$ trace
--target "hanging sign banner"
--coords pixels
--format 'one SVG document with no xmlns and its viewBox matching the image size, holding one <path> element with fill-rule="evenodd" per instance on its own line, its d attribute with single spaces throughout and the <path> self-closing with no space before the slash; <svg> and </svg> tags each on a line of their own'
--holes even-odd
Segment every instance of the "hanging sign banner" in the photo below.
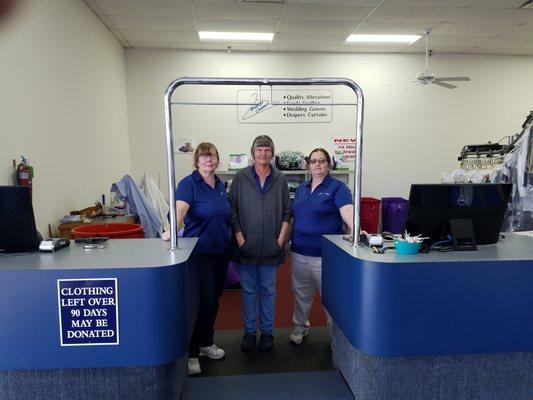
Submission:
<svg viewBox="0 0 533 400">
<path fill-rule="evenodd" d="M 336 157 L 336 159 L 341 159 L 347 162 L 355 160 L 356 146 L 356 139 L 352 137 L 333 137 L 333 153 Z"/>
<path fill-rule="evenodd" d="M 238 105 L 237 110 L 239 123 L 271 124 L 274 123 L 327 123 L 331 122 L 332 114 L 332 91 L 319 89 L 291 90 L 266 90 L 238 90 L 237 95 Z"/>
<path fill-rule="evenodd" d="M 94 279 L 57 279 L 58 300 L 61 346 L 102 345 L 119 345 L 118 305 L 117 278 L 96 278 Z"/>
</svg>

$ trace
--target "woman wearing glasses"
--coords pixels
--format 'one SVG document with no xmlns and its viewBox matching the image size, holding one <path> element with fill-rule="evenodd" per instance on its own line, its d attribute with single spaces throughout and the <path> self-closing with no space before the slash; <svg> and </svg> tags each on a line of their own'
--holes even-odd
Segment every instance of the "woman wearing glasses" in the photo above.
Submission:
<svg viewBox="0 0 533 400">
<path fill-rule="evenodd" d="M 219 299 L 223 291 L 228 265 L 228 252 L 230 241 L 231 209 L 224 184 L 214 173 L 219 163 L 219 155 L 215 145 L 203 141 L 196 149 L 194 155 L 194 161 L 195 171 L 180 181 L 175 193 L 176 203 L 177 226 L 185 225 L 183 237 L 199 237 L 196 248 L 198 254 L 199 282 L 199 310 L 189 346 L 189 374 L 193 375 L 201 373 L 201 368 L 198 360 L 198 356 L 206 356 L 213 359 L 222 359 L 226 352 L 216 346 L 213 341 L 215 321 L 219 305 Z M 163 238 L 168 239 L 169 235 L 167 231 Z"/>
<path fill-rule="evenodd" d="M 292 207 L 293 219 L 293 225 L 291 241 L 291 255 L 292 285 L 295 296 L 295 303 L 293 315 L 294 330 L 289 337 L 289 341 L 294 344 L 300 344 L 308 333 L 310 325 L 308 319 L 313 299 L 313 294 L 316 288 L 321 292 L 322 259 L 321 246 L 322 234 L 343 234 L 343 220 L 348 226 L 351 232 L 353 228 L 353 207 L 351 193 L 347 185 L 329 175 L 331 160 L 329 153 L 325 149 L 317 148 L 311 152 L 308 159 L 311 179 L 304 182 L 298 187 Z M 326 313 L 329 328 L 331 325 L 330 316 Z"/>
</svg>

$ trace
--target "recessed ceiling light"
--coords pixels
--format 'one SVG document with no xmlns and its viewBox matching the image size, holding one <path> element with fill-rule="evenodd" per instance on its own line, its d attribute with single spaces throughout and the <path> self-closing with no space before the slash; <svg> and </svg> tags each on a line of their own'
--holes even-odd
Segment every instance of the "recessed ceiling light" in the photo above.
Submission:
<svg viewBox="0 0 533 400">
<path fill-rule="evenodd" d="M 255 41 L 272 42 L 275 33 L 264 33 L 242 32 L 221 32 L 199 31 L 198 33 L 201 41 Z"/>
<path fill-rule="evenodd" d="M 356 34 L 352 34 L 346 39 L 346 43 L 406 43 L 410 44 L 416 41 L 421 38 L 421 35 L 374 35 Z"/>
</svg>

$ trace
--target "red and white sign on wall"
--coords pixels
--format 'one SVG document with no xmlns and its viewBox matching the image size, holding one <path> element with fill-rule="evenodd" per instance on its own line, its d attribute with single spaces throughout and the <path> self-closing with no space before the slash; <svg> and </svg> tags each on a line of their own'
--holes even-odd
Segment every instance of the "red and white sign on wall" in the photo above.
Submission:
<svg viewBox="0 0 533 400">
<path fill-rule="evenodd" d="M 355 161 L 356 143 L 356 139 L 349 137 L 333 137 L 333 153 L 338 157 L 343 156 L 344 161 Z"/>
</svg>

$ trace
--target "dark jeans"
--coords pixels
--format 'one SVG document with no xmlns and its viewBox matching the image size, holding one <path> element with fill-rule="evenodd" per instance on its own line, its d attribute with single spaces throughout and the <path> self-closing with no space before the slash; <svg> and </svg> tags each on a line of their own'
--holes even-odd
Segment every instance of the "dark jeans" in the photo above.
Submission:
<svg viewBox="0 0 533 400">
<path fill-rule="evenodd" d="M 189 358 L 197 358 L 199 354 L 199 347 L 205 347 L 213 345 L 214 325 L 219 306 L 219 298 L 223 292 L 228 266 L 229 257 L 227 252 L 223 253 L 211 254 L 200 253 L 198 257 L 199 279 L 199 308 L 197 317 L 189 346 Z"/>
</svg>

